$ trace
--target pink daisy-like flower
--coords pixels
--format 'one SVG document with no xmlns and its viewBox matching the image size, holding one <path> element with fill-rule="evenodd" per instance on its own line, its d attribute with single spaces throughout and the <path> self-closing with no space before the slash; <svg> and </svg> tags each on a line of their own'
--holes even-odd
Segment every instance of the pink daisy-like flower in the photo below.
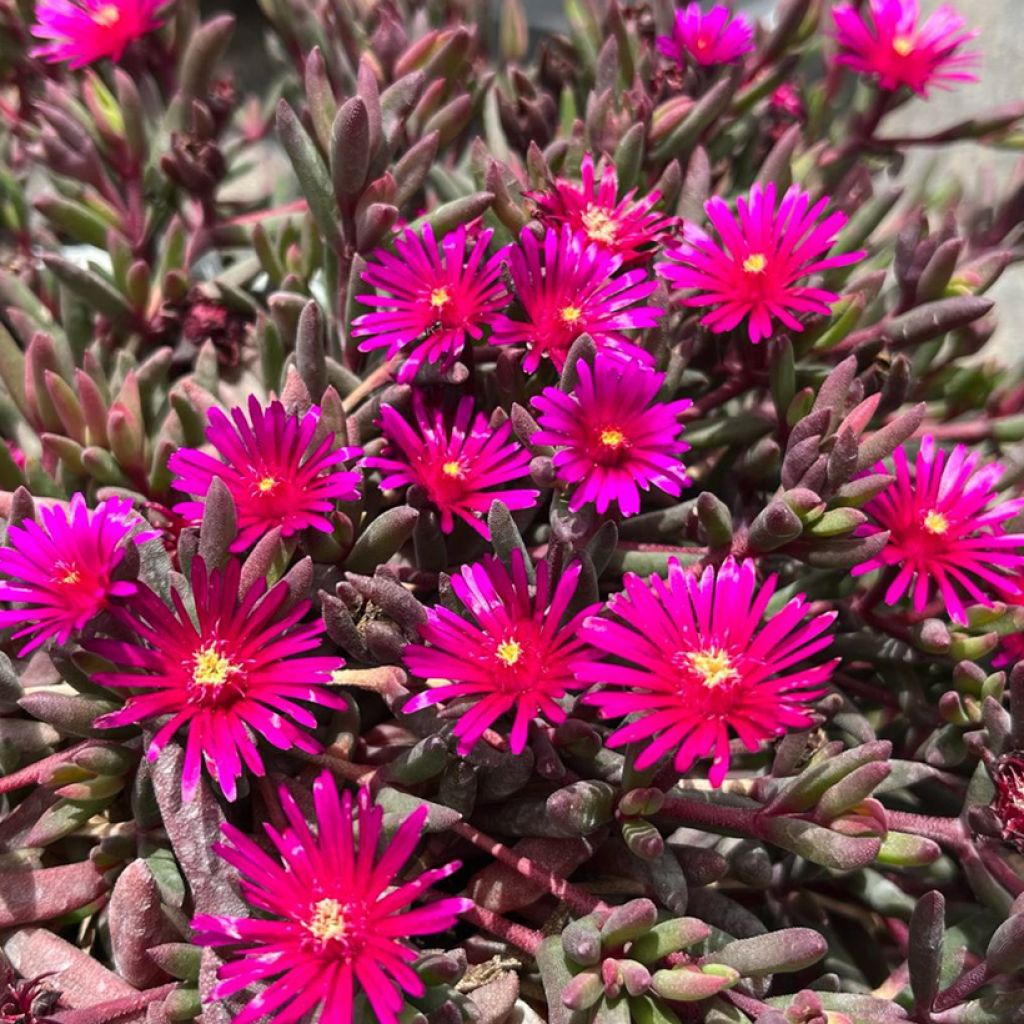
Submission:
<svg viewBox="0 0 1024 1024">
<path fill-rule="evenodd" d="M 348 704 L 326 688 L 332 672 L 345 664 L 341 658 L 305 655 L 318 647 L 324 622 L 298 625 L 312 605 L 306 600 L 288 606 L 289 586 L 283 579 L 268 591 L 265 580 L 258 580 L 239 598 L 241 563 L 232 559 L 224 570 L 208 572 L 202 558 L 194 558 L 191 574 L 195 619 L 174 586 L 169 589 L 173 610 L 147 587 L 141 586 L 134 600 L 113 610 L 118 621 L 138 636 L 137 640 L 93 639 L 86 646 L 115 664 L 115 670 L 95 677 L 102 686 L 142 691 L 129 697 L 125 706 L 96 720 L 99 727 L 114 727 L 169 717 L 157 728 L 146 754 L 152 762 L 178 729 L 187 728 L 182 790 L 187 800 L 197 787 L 202 762 L 229 801 L 234 799 L 244 764 L 255 775 L 265 774 L 254 736 L 260 736 L 278 749 L 318 753 L 321 745 L 304 731 L 316 727 L 316 718 L 298 702 L 344 709 Z"/>
<path fill-rule="evenodd" d="M 611 347 L 650 364 L 650 355 L 629 342 L 623 331 L 654 327 L 664 312 L 660 307 L 641 305 L 658 287 L 641 268 L 620 273 L 623 258 L 588 242 L 585 235 L 575 233 L 565 224 L 560 232 L 548 227 L 542 243 L 527 226 L 521 233 L 519 245 L 509 248 L 508 261 L 514 292 L 522 308 L 523 319 L 515 319 L 503 314 L 496 317 L 490 343 L 496 345 L 525 345 L 528 351 L 522 365 L 527 372 L 535 371 L 543 358 L 550 358 L 560 371 L 574 341 L 587 332 L 598 347 Z"/>
<path fill-rule="evenodd" d="M 942 4 L 919 26 L 920 10 L 918 0 L 869 0 L 867 13 L 848 3 L 837 4 L 832 10 L 840 52 L 837 61 L 859 72 L 877 77 L 879 86 L 884 90 L 895 91 L 905 86 L 922 96 L 927 95 L 930 86 L 949 89 L 953 83 L 977 80 L 970 69 L 977 66 L 981 56 L 973 51 L 964 52 L 963 47 L 977 36 L 978 32 L 966 30 L 964 21 L 949 4 Z"/>
<path fill-rule="evenodd" d="M 130 533 L 142 521 L 133 513 L 131 500 L 109 498 L 90 511 L 82 494 L 75 494 L 69 504 L 40 509 L 41 524 L 29 520 L 8 528 L 7 547 L 0 548 L 0 572 L 8 578 L 0 583 L 0 600 L 20 604 L 19 608 L 0 611 L 0 627 L 18 626 L 13 638 L 30 637 L 18 653 L 23 656 L 52 638 L 63 644 L 109 606 L 113 599 L 132 597 L 137 591 L 137 583 L 113 578 L 123 558 Z M 139 533 L 134 540 L 140 544 L 158 534 L 151 531 Z"/>
<path fill-rule="evenodd" d="M 807 618 L 808 606 L 803 594 L 795 597 L 765 622 L 763 617 L 777 585 L 774 575 L 758 588 L 754 561 L 727 559 L 717 571 L 709 565 L 701 576 L 689 575 L 676 560 L 670 560 L 667 580 L 653 575 L 646 582 L 631 572 L 624 577 L 625 591 L 608 602 L 615 619 L 589 618 L 585 624 L 584 639 L 616 659 L 612 662 L 593 662 L 583 667 L 580 678 L 605 685 L 583 698 L 607 718 L 632 717 L 609 737 L 610 746 L 647 743 L 635 762 L 640 771 L 651 766 L 664 755 L 672 753 L 676 770 L 685 773 L 697 759 L 712 754 L 709 780 L 718 787 L 729 769 L 729 736 L 732 731 L 749 751 L 792 728 L 805 728 L 812 721 L 808 705 L 822 693 L 838 661 L 814 665 L 801 664 L 832 643 L 826 632 L 836 613 L 826 613 Z"/>
<path fill-rule="evenodd" d="M 327 517 L 336 502 L 357 499 L 361 473 L 340 468 L 344 462 L 360 454 L 359 447 L 334 447 L 333 433 L 314 443 L 321 412 L 315 406 L 301 417 L 287 414 L 281 402 L 275 400 L 264 410 L 254 396 L 249 397 L 249 421 L 241 408 L 232 409 L 230 420 L 220 409 L 211 409 L 206 437 L 221 459 L 196 449 L 182 449 L 172 454 L 167 465 L 175 475 L 175 487 L 188 494 L 205 497 L 214 478 L 223 480 L 235 502 L 239 532 L 231 550 L 244 551 L 270 530 L 280 526 L 284 538 L 308 528 L 330 533 L 334 527 Z M 173 510 L 192 521 L 201 521 L 204 505 L 200 500 L 178 503 Z"/>
<path fill-rule="evenodd" d="M 388 444 L 382 456 L 364 459 L 364 466 L 382 470 L 381 489 L 388 490 L 418 485 L 436 509 L 443 532 L 450 533 L 454 528 L 454 520 L 457 516 L 488 540 L 490 535 L 485 520 L 493 501 L 500 500 L 511 509 L 529 508 L 535 503 L 540 491 L 531 488 L 501 486 L 523 478 L 529 471 L 530 454 L 513 440 L 509 421 L 493 429 L 483 413 L 474 414 L 473 398 L 465 397 L 460 400 L 450 427 L 441 408 L 428 409 L 419 391 L 412 396 L 415 430 L 393 407 L 382 405 L 380 424 Z"/>
<path fill-rule="evenodd" d="M 620 201 L 617 171 L 613 164 L 604 165 L 600 180 L 596 179 L 593 156 L 587 152 L 581 164 L 581 185 L 559 177 L 548 190 L 526 193 L 536 203 L 538 219 L 557 228 L 567 225 L 572 232 L 582 235 L 590 243 L 621 257 L 625 265 L 646 261 L 654 248 L 676 224 L 675 219 L 652 210 L 662 196 L 654 189 L 640 199 L 636 199 L 636 189 L 631 189 Z"/>
<path fill-rule="evenodd" d="M 677 497 L 689 482 L 679 456 L 690 447 L 677 438 L 682 429 L 678 417 L 693 404 L 689 399 L 666 403 L 655 401 L 665 375 L 627 362 L 608 353 L 597 352 L 593 367 L 582 359 L 577 362 L 578 382 L 569 395 L 551 386 L 533 400 L 541 429 L 531 440 L 557 449 L 553 462 L 559 478 L 574 488 L 569 507 L 574 512 L 591 503 L 602 514 L 615 502 L 624 516 L 634 515 L 640 511 L 640 490 L 648 491 L 653 486 Z"/>
<path fill-rule="evenodd" d="M 1024 498 L 1000 500 L 996 491 L 1003 469 L 997 462 L 979 467 L 980 454 L 958 444 L 949 455 L 938 447 L 930 435 L 923 438 L 912 470 L 904 446 L 893 452 L 895 482 L 863 507 L 876 525 L 864 528 L 866 534 L 889 531 L 889 540 L 878 556 L 853 569 L 854 576 L 890 567 L 898 570 L 885 592 L 885 601 L 891 605 L 909 593 L 914 611 L 921 614 L 936 593 L 955 622 L 966 623 L 965 601 L 987 605 L 1016 596 L 1020 592 L 1015 577 L 1024 565 L 1024 534 L 1005 534 L 1004 524 L 1024 510 Z M 888 472 L 881 462 L 874 471 Z"/>
<path fill-rule="evenodd" d="M 660 52 L 684 67 L 691 62 L 703 67 L 734 63 L 754 49 L 753 28 L 743 15 L 734 16 L 727 6 L 715 5 L 704 14 L 699 3 L 693 1 L 685 9 L 677 11 L 672 35 L 658 37 L 657 44 Z"/>
<path fill-rule="evenodd" d="M 585 618 L 600 607 L 595 604 L 565 621 L 567 610 L 575 593 L 580 572 L 578 562 L 563 571 L 552 591 L 547 563 L 537 566 L 535 591 L 532 596 L 522 552 L 511 553 L 511 573 L 499 559 L 489 556 L 479 563 L 462 567 L 461 576 L 452 577 L 452 589 L 471 615 L 471 621 L 441 606 L 428 610 L 428 621 L 419 631 L 430 646 L 411 645 L 403 652 L 408 669 L 414 674 L 437 683 L 405 704 L 404 713 L 411 713 L 439 703 L 468 701 L 471 705 L 458 719 L 454 730 L 460 754 L 467 754 L 485 731 L 503 715 L 514 714 L 510 737 L 510 749 L 518 755 L 525 747 L 530 723 L 539 716 L 554 724 L 564 722 L 567 713 L 557 702 L 579 686 L 574 675 L 588 649 L 578 634 Z"/>
<path fill-rule="evenodd" d="M 694 224 L 686 224 L 683 243 L 666 254 L 671 258 L 656 267 L 676 288 L 696 292 L 682 299 L 687 307 L 712 307 L 700 322 L 717 334 L 734 329 L 746 319 L 749 338 L 755 344 L 773 335 L 776 320 L 795 333 L 804 329 L 797 315 L 805 312 L 827 315 L 838 294 L 797 282 L 821 271 L 854 263 L 865 257 L 863 251 L 825 257 L 847 220 L 838 210 L 819 222 L 829 204 L 827 196 L 812 206 L 810 195 L 794 185 L 786 192 L 776 210 L 777 197 L 774 183 L 766 187 L 756 184 L 747 198 L 739 197 L 735 215 L 721 197 L 712 197 L 705 205 L 707 216 L 720 237 L 718 242 Z"/>
<path fill-rule="evenodd" d="M 265 1019 L 275 1024 L 294 1024 L 320 1005 L 319 1021 L 346 1024 L 361 1018 L 353 1008 L 356 996 L 364 996 L 379 1024 L 396 1024 L 407 995 L 422 996 L 426 986 L 410 965 L 420 955 L 408 939 L 449 930 L 473 904 L 467 898 L 447 897 L 416 908 L 410 906 L 435 884 L 460 869 L 457 860 L 403 882 L 398 875 L 420 841 L 427 814 L 425 806 L 415 809 L 385 841 L 382 825 L 383 813 L 363 787 L 354 807 L 351 793 L 339 797 L 333 777 L 326 770 L 313 785 L 317 835 L 313 834 L 302 811 L 284 786 L 278 792 L 287 827 L 279 831 L 265 822 L 263 826 L 275 850 L 275 857 L 229 823 L 221 826 L 229 843 L 214 845 L 217 854 L 240 872 L 243 896 L 262 916 L 248 918 L 202 915 L 193 918 L 193 942 L 203 946 L 230 947 L 230 958 L 218 971 L 219 982 L 209 995 L 212 1000 L 223 1000 L 253 984 L 266 985 L 233 1020 L 235 1024 L 252 1024 Z"/>
<path fill-rule="evenodd" d="M 409 352 L 398 373 L 398 381 L 410 381 L 424 362 L 441 364 L 442 369 L 450 368 L 462 352 L 468 340 L 478 341 L 497 313 L 506 307 L 510 298 L 501 278 L 504 249 L 487 258 L 487 250 L 493 231 L 481 231 L 467 254 L 468 237 L 465 225 L 444 237 L 439 246 L 429 225 L 425 225 L 421 236 L 410 230 L 395 240 L 393 253 L 380 249 L 362 274 L 362 281 L 382 293 L 356 296 L 362 304 L 376 307 L 376 311 L 357 317 L 353 323 L 353 336 L 368 338 L 359 345 L 361 352 L 384 348 L 389 359 L 405 349 Z"/>
<path fill-rule="evenodd" d="M 32 50 L 30 55 L 51 62 L 66 62 L 74 70 L 108 57 L 118 62 L 129 44 L 160 27 L 163 21 L 156 15 L 168 0 L 37 0 L 35 8 L 36 23 L 31 28 L 32 34 L 43 42 Z"/>
</svg>

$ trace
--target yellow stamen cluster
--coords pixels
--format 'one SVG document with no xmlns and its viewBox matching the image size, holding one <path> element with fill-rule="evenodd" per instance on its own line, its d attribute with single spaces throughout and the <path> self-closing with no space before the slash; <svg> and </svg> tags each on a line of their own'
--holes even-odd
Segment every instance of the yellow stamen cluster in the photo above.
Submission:
<svg viewBox="0 0 1024 1024">
<path fill-rule="evenodd" d="M 690 666 L 701 679 L 702 683 L 709 688 L 713 688 L 735 677 L 736 671 L 729 656 L 724 650 L 717 648 L 708 649 L 689 653 L 686 657 Z"/>
<path fill-rule="evenodd" d="M 753 253 L 744 260 L 743 268 L 747 273 L 758 274 L 763 273 L 767 266 L 767 259 L 765 255 L 761 253 Z"/>
<path fill-rule="evenodd" d="M 520 643 L 513 639 L 503 641 L 497 646 L 496 653 L 497 658 L 508 667 L 512 667 L 519 662 L 523 654 L 523 649 Z"/>
<path fill-rule="evenodd" d="M 347 929 L 342 905 L 336 900 L 332 898 L 325 898 L 315 904 L 313 916 L 305 923 L 306 929 L 318 940 L 325 942 L 342 937 Z"/>
<path fill-rule="evenodd" d="M 950 525 L 948 520 L 945 515 L 933 509 L 925 515 L 923 523 L 925 530 L 930 533 L 937 536 L 942 536 L 948 532 Z"/>
<path fill-rule="evenodd" d="M 223 686 L 228 680 L 230 676 L 238 670 L 236 665 L 223 655 L 211 644 L 199 650 L 195 655 L 192 674 L 192 681 L 195 686 L 215 688 Z"/>
</svg>

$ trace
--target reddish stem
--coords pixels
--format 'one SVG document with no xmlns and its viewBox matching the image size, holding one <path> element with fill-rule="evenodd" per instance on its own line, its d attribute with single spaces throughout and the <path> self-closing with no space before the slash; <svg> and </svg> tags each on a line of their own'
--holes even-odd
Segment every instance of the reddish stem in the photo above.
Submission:
<svg viewBox="0 0 1024 1024">
<path fill-rule="evenodd" d="M 5 794 L 27 785 L 38 784 L 47 780 L 54 769 L 65 763 L 78 752 L 88 748 L 109 748 L 114 745 L 101 741 L 87 739 L 10 774 L 0 778 L 0 794 Z"/>
<path fill-rule="evenodd" d="M 886 818 L 890 830 L 926 837 L 954 852 L 961 852 L 969 844 L 961 823 L 957 818 L 943 818 L 893 810 L 886 808 Z"/>
<path fill-rule="evenodd" d="M 510 921 L 498 914 L 479 906 L 475 906 L 461 915 L 463 919 L 484 929 L 497 937 L 522 950 L 531 956 L 535 956 L 544 937 L 535 930 Z"/>
<path fill-rule="evenodd" d="M 681 823 L 727 833 L 759 838 L 758 817 L 762 809 L 726 806 L 709 802 L 673 797 L 668 797 L 659 813 Z"/>
<path fill-rule="evenodd" d="M 964 972 L 960 977 L 936 997 L 933 1008 L 934 1012 L 939 1013 L 962 1003 L 966 998 L 997 975 L 986 962 L 982 962 Z"/>
<path fill-rule="evenodd" d="M 52 1019 L 59 1024 L 109 1024 L 131 1014 L 138 1013 L 150 1004 L 167 996 L 178 988 L 178 983 L 174 982 L 158 987 L 145 990 L 138 993 L 88 1007 L 58 1013 Z"/>
<path fill-rule="evenodd" d="M 542 885 L 554 896 L 566 904 L 575 914 L 586 915 L 605 905 L 601 900 L 575 886 L 567 880 L 539 866 L 529 858 L 521 856 L 505 845 L 491 838 L 466 822 L 460 822 L 453 826 L 453 831 L 513 870 L 529 881 Z"/>
</svg>

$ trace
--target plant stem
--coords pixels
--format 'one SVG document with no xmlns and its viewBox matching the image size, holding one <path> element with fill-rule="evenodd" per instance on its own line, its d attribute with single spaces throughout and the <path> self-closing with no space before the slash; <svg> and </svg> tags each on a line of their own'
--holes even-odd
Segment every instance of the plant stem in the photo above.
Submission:
<svg viewBox="0 0 1024 1024">
<path fill-rule="evenodd" d="M 138 993 L 88 1007 L 59 1013 L 52 1018 L 55 1024 L 110 1024 L 130 1014 L 136 1014 L 152 1003 L 167 996 L 178 988 L 179 982 L 174 982 L 162 986 L 145 990 Z"/>
<path fill-rule="evenodd" d="M 943 818 L 887 809 L 886 816 L 890 830 L 921 836 L 928 838 L 954 852 L 961 852 L 969 844 L 961 823 L 957 818 Z"/>
<path fill-rule="evenodd" d="M 1 778 L 0 779 L 0 794 L 5 794 L 27 785 L 43 783 L 47 780 L 52 770 L 65 763 L 77 753 L 88 748 L 111 748 L 113 744 L 95 740 L 87 739 Z"/>
<path fill-rule="evenodd" d="M 479 906 L 475 906 L 462 914 L 462 919 L 479 926 L 499 938 L 520 949 L 531 956 L 535 956 L 543 940 L 543 936 L 536 931 L 527 927 L 510 921 L 498 914 Z"/>
<path fill-rule="evenodd" d="M 757 818 L 762 808 L 745 808 L 719 805 L 711 802 L 692 800 L 676 797 L 667 797 L 659 814 L 684 824 L 747 837 L 759 837 Z"/>
</svg>

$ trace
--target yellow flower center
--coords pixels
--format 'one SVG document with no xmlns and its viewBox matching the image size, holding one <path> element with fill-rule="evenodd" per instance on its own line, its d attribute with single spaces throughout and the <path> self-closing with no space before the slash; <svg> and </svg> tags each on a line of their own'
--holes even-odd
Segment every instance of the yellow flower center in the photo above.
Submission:
<svg viewBox="0 0 1024 1024">
<path fill-rule="evenodd" d="M 743 267 L 744 271 L 754 274 L 760 274 L 767 268 L 767 259 L 765 255 L 761 253 L 753 253 L 744 260 Z"/>
<path fill-rule="evenodd" d="M 497 658 L 508 667 L 513 667 L 519 662 L 523 654 L 523 649 L 520 643 L 513 639 L 503 641 L 497 646 L 496 653 Z"/>
<path fill-rule="evenodd" d="M 463 474 L 463 467 L 460 461 L 456 460 L 444 462 L 441 468 L 444 474 L 452 478 L 460 478 Z"/>
<path fill-rule="evenodd" d="M 913 51 L 914 47 L 913 39 L 908 36 L 896 36 L 893 41 L 893 50 L 899 55 L 904 57 L 908 55 Z"/>
<path fill-rule="evenodd" d="M 724 650 L 717 648 L 708 649 L 689 653 L 685 657 L 694 672 L 701 677 L 701 681 L 706 687 L 713 688 L 735 677 L 737 673 L 728 654 Z"/>
<path fill-rule="evenodd" d="M 55 564 L 56 575 L 54 577 L 54 582 L 65 585 L 75 585 L 81 581 L 81 574 L 77 567 L 63 562 L 59 562 Z"/>
<path fill-rule="evenodd" d="M 568 324 L 576 324 L 581 318 L 583 314 L 582 310 L 578 306 L 568 305 L 561 310 L 561 317 L 564 322 Z"/>
<path fill-rule="evenodd" d="M 617 448 L 622 446 L 626 440 L 626 436 L 622 431 L 615 428 L 607 428 L 602 430 L 599 436 L 600 443 L 604 446 L 611 448 Z"/>
<path fill-rule="evenodd" d="M 607 245 L 615 241 L 617 227 L 615 222 L 605 209 L 591 205 L 583 215 L 582 222 L 587 235 L 591 240 Z"/>
<path fill-rule="evenodd" d="M 346 923 L 342 906 L 338 901 L 332 898 L 325 898 L 315 904 L 313 916 L 305 923 L 305 927 L 318 941 L 325 942 L 342 937 L 346 930 Z"/>
<path fill-rule="evenodd" d="M 194 685 L 205 688 L 218 688 L 224 685 L 232 674 L 238 671 L 238 667 L 234 663 L 217 651 L 213 645 L 208 645 L 197 652 L 194 657 L 192 680 Z"/>
<path fill-rule="evenodd" d="M 266 494 L 272 492 L 278 484 L 277 478 L 268 476 L 259 480 L 257 487 L 258 491 L 262 494 Z"/>
<path fill-rule="evenodd" d="M 102 5 L 95 10 L 91 16 L 94 23 L 100 26 L 110 28 L 117 24 L 120 19 L 120 10 L 116 4 L 111 3 Z"/>
<path fill-rule="evenodd" d="M 933 509 L 927 513 L 924 519 L 923 524 L 926 531 L 934 535 L 939 536 L 946 534 L 950 526 L 948 519 L 941 513 Z"/>
<path fill-rule="evenodd" d="M 447 287 L 438 287 L 431 292 L 430 299 L 430 303 L 431 307 L 438 309 L 442 308 L 450 302 L 451 296 Z"/>
</svg>

